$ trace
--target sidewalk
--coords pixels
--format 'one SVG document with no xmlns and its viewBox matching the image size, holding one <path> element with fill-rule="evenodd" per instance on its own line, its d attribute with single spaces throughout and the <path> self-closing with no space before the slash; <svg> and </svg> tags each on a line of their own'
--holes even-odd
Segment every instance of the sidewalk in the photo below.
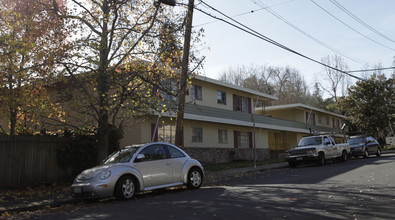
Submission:
<svg viewBox="0 0 395 220">
<path fill-rule="evenodd" d="M 72 204 L 80 201 L 73 200 L 69 193 L 69 186 L 65 185 L 55 186 L 57 185 L 51 185 L 49 186 L 43 186 L 35 188 L 29 188 L 21 190 L 14 190 L 0 191 L 0 219 L 2 219 L 9 214 L 28 211 L 33 211 L 48 208 L 53 208 L 68 204 Z M 257 172 L 267 170 L 283 168 L 289 165 L 285 162 L 279 163 L 261 166 L 235 169 L 220 171 L 206 171 L 206 175 L 204 180 L 203 187 L 216 184 L 219 181 L 248 174 L 253 172 Z"/>
</svg>

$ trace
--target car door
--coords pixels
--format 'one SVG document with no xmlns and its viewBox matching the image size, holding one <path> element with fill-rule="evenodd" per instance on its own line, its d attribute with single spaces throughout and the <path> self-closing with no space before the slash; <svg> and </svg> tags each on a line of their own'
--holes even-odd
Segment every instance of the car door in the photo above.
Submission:
<svg viewBox="0 0 395 220">
<path fill-rule="evenodd" d="M 336 153 L 335 150 L 336 152 L 336 147 L 333 142 L 330 137 L 325 136 L 323 139 L 324 148 L 326 153 L 325 159 L 326 158 L 330 158 L 334 157 Z"/>
<path fill-rule="evenodd" d="M 151 145 L 145 148 L 140 151 L 139 155 L 144 155 L 144 157 L 134 161 L 134 167 L 139 171 L 143 178 L 144 184 L 144 188 L 158 186 L 173 183 L 173 169 L 169 160 L 168 155 L 166 152 L 166 146 L 159 144 L 154 144 L 156 145 Z"/>
<path fill-rule="evenodd" d="M 377 151 L 378 143 L 375 139 L 371 137 L 367 137 L 366 144 L 370 155 L 371 154 L 375 154 Z"/>
<path fill-rule="evenodd" d="M 169 159 L 170 166 L 172 166 L 174 178 L 174 182 L 178 183 L 182 183 L 183 179 L 182 170 L 183 172 L 184 165 L 188 159 L 185 154 L 180 151 L 174 147 L 173 147 L 169 145 L 167 147 L 170 158 Z"/>
</svg>

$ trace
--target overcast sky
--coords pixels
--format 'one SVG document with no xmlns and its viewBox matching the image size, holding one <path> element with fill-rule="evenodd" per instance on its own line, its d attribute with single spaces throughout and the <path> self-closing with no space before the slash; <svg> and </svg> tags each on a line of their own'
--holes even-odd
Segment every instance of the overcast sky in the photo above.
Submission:
<svg viewBox="0 0 395 220">
<path fill-rule="evenodd" d="M 289 0 L 204 0 L 204 2 L 257 32 L 304 55 L 319 61 L 325 56 L 337 54 L 342 56 L 351 70 L 357 70 L 364 69 L 367 63 L 371 68 L 380 63 L 383 67 L 391 67 L 395 56 L 395 0 L 389 0 Z M 201 74 L 211 78 L 217 79 L 223 70 L 240 65 L 250 65 L 289 66 L 300 71 L 306 81 L 311 85 L 315 75 L 323 73 L 322 66 L 280 48 L 235 28 L 221 21 L 217 21 L 195 9 L 193 20 L 193 28 L 204 28 L 206 46 L 200 53 L 206 57 L 204 68 Z M 195 0 L 196 7 L 215 16 L 223 18 L 221 15 L 204 5 L 199 0 Z M 367 25 L 364 26 L 338 8 L 343 6 L 343 10 L 350 12 Z M 394 70 L 388 70 L 385 72 L 388 78 Z M 277 17 L 270 13 L 264 6 L 268 6 Z M 361 76 L 360 72 L 354 75 Z M 288 22 L 287 24 L 278 17 Z M 339 3 L 338 7 L 333 3 Z M 187 4 L 187 0 L 182 1 Z"/>
</svg>

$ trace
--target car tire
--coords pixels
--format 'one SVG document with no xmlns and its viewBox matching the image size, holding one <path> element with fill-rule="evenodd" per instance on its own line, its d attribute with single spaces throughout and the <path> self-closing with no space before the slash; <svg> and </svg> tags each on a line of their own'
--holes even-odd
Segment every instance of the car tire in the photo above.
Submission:
<svg viewBox="0 0 395 220">
<path fill-rule="evenodd" d="M 379 157 L 381 156 L 381 149 L 379 148 L 377 148 L 376 156 Z"/>
<path fill-rule="evenodd" d="M 317 164 L 321 166 L 325 164 L 325 157 L 324 153 L 320 152 L 317 159 Z"/>
<path fill-rule="evenodd" d="M 340 158 L 341 161 L 343 162 L 347 161 L 348 157 L 347 153 L 344 149 Z"/>
<path fill-rule="evenodd" d="M 189 170 L 187 178 L 187 187 L 190 189 L 197 189 L 202 185 L 203 179 L 203 173 L 201 169 L 196 167 L 194 167 Z"/>
<path fill-rule="evenodd" d="M 288 162 L 289 166 L 289 167 L 293 168 L 297 166 L 299 164 L 296 162 Z"/>
<path fill-rule="evenodd" d="M 363 156 L 364 158 L 368 158 L 369 156 L 369 152 L 367 148 L 365 148 Z"/>
<path fill-rule="evenodd" d="M 120 200 L 127 200 L 133 198 L 134 195 L 136 191 L 136 184 L 134 179 L 129 175 L 125 176 L 122 176 L 117 182 L 114 191 L 115 197 Z"/>
</svg>

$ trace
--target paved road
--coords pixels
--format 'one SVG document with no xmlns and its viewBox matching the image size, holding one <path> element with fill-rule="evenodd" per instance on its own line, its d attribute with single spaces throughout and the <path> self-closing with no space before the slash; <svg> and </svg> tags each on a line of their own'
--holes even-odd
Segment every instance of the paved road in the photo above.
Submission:
<svg viewBox="0 0 395 220">
<path fill-rule="evenodd" d="M 136 199 L 129 201 L 119 201 L 111 200 L 102 202 L 91 207 L 77 210 L 57 212 L 44 216 L 35 216 L 41 219 L 192 219 L 216 220 L 221 219 L 329 219 L 395 219 L 395 154 L 388 154 L 378 158 L 373 157 L 366 159 L 353 159 L 344 163 L 340 162 L 330 163 L 324 166 L 307 166 L 268 171 L 231 179 L 226 181 L 223 185 L 217 186 L 204 187 L 199 190 L 189 191 L 185 189 L 159 192 L 149 194 L 139 195 Z"/>
</svg>

